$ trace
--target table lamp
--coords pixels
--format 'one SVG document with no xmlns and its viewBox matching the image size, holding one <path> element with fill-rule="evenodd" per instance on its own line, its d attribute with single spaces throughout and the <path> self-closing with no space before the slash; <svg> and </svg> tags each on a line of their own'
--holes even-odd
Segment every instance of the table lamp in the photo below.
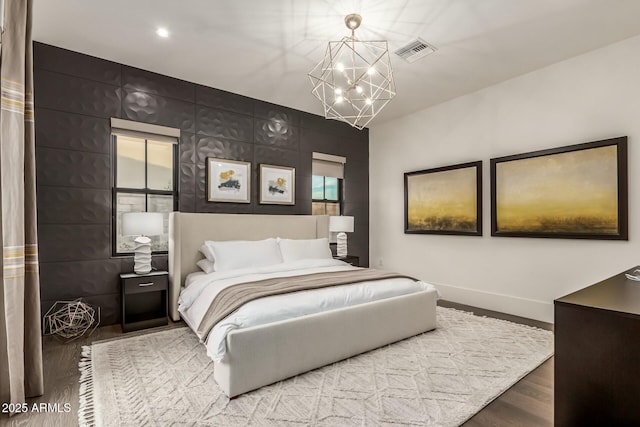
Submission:
<svg viewBox="0 0 640 427">
<path fill-rule="evenodd" d="M 122 214 L 122 231 L 123 235 L 134 235 L 139 236 L 135 239 L 134 262 L 134 272 L 137 274 L 148 274 L 151 270 L 151 239 L 147 236 L 151 236 L 163 234 L 164 229 L 163 222 L 163 214 L 156 212 L 130 212 Z"/>
<path fill-rule="evenodd" d="M 354 232 L 354 216 L 330 216 L 329 229 L 330 232 L 337 232 L 337 257 L 346 257 L 348 253 L 347 248 L 347 237 L 346 232 Z"/>
</svg>

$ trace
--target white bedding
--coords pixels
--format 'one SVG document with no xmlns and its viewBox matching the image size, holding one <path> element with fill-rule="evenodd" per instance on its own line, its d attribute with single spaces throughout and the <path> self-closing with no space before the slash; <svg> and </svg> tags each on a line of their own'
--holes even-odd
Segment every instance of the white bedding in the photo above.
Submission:
<svg viewBox="0 0 640 427">
<path fill-rule="evenodd" d="M 272 296 L 251 301 L 221 321 L 213 328 L 208 337 L 199 336 L 201 341 L 206 341 L 208 355 L 217 362 L 223 360 L 226 352 L 226 335 L 234 329 L 250 327 L 382 299 L 427 290 L 435 289 L 432 285 L 403 278 L 395 278 L 380 281 L 330 287 Z M 357 268 L 338 260 L 328 259 L 315 259 L 290 262 L 260 268 L 208 273 L 194 273 L 188 277 L 180 296 L 178 310 L 189 326 L 195 331 L 206 312 L 211 302 L 222 289 L 235 284 L 273 278 L 334 271 L 343 271 Z"/>
</svg>

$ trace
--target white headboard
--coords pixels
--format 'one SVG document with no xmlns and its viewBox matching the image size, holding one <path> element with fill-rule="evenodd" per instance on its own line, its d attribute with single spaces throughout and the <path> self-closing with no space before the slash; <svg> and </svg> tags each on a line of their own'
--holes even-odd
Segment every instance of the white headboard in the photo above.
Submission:
<svg viewBox="0 0 640 427">
<path fill-rule="evenodd" d="M 195 263 L 202 258 L 199 249 L 205 240 L 225 241 L 230 240 L 259 240 L 271 237 L 278 237 L 294 239 L 308 239 L 329 237 L 329 216 L 299 215 L 272 215 L 189 213 L 174 212 L 170 214 L 169 225 L 169 308 L 172 319 L 176 322 L 180 318 L 177 308 L 180 289 L 187 275 L 200 270 Z"/>
</svg>

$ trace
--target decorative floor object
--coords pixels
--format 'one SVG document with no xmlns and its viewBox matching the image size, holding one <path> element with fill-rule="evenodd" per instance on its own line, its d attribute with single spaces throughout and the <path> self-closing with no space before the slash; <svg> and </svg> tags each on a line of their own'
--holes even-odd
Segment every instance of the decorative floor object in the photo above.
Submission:
<svg viewBox="0 0 640 427">
<path fill-rule="evenodd" d="M 54 335 L 63 341 L 68 342 L 85 335 L 90 336 L 98 326 L 100 322 L 100 307 L 95 308 L 79 299 L 71 301 L 56 301 L 52 307 L 48 310 L 43 319 L 43 331 L 44 335 Z"/>
<path fill-rule="evenodd" d="M 277 383 L 229 400 L 218 388 L 213 378 L 213 362 L 207 357 L 205 348 L 188 328 L 180 328 L 82 347 L 79 425 L 115 426 L 134 425 L 163 425 L 234 426 L 240 425 L 281 426 L 295 425 L 330 426 L 368 425 L 458 426 L 553 354 L 553 334 L 549 331 L 445 308 L 437 307 L 437 329 Z"/>
</svg>

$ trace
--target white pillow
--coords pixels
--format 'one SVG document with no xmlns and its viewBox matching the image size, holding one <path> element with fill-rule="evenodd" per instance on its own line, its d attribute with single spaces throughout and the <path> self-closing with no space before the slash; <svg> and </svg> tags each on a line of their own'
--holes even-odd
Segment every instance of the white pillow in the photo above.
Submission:
<svg viewBox="0 0 640 427">
<path fill-rule="evenodd" d="M 268 266 L 282 263 L 283 261 L 278 244 L 276 239 L 271 238 L 258 241 L 205 241 L 205 243 L 212 251 L 215 261 L 215 271 L 228 271 L 237 269 Z"/>
<path fill-rule="evenodd" d="M 332 259 L 332 253 L 329 246 L 329 242 L 327 238 L 303 240 L 283 239 L 278 238 L 278 241 L 284 262 L 296 261 L 306 259 Z"/>
<path fill-rule="evenodd" d="M 198 267 L 206 273 L 208 274 L 213 272 L 215 271 L 214 264 L 214 263 L 205 258 L 200 260 L 196 263 Z"/>
<path fill-rule="evenodd" d="M 206 259 L 212 263 L 215 261 L 213 251 L 205 244 L 202 245 L 199 250 L 206 258 Z"/>
</svg>

